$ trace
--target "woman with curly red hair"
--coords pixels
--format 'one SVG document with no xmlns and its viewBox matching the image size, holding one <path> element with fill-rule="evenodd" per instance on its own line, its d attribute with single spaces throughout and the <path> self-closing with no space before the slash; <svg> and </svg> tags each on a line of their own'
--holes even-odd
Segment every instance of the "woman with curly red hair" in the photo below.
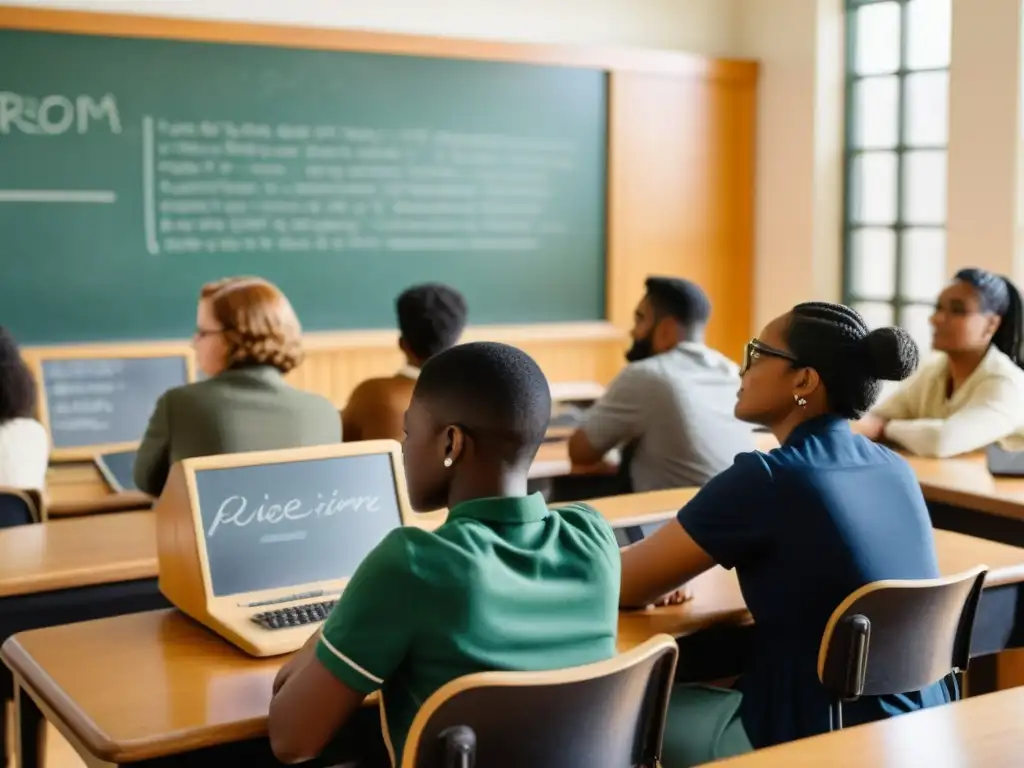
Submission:
<svg viewBox="0 0 1024 768">
<path fill-rule="evenodd" d="M 134 472 L 137 487 L 155 496 L 161 492 L 171 464 L 190 457 L 260 450 L 270 450 L 333 443 L 341 440 L 341 425 L 337 410 L 326 398 L 291 387 L 283 377 L 302 361 L 301 325 L 287 297 L 271 282 L 256 277 L 233 277 L 205 285 L 201 291 L 193 340 L 197 363 L 208 379 L 169 390 L 158 401 L 137 455 Z"/>
</svg>

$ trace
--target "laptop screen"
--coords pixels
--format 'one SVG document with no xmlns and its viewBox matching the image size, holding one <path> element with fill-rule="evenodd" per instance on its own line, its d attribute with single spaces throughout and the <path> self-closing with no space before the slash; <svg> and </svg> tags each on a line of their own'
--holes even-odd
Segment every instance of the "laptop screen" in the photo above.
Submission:
<svg viewBox="0 0 1024 768">
<path fill-rule="evenodd" d="M 220 597 L 350 577 L 363 559 L 391 530 L 403 525 L 390 454 L 365 454 L 231 468 L 196 470 L 195 477 L 213 595 Z"/>
</svg>

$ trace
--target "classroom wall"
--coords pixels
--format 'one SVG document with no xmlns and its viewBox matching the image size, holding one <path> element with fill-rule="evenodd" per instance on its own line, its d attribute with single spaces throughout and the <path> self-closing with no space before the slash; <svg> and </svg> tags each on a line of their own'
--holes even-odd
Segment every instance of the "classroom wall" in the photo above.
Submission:
<svg viewBox="0 0 1024 768">
<path fill-rule="evenodd" d="M 756 179 L 754 301 L 753 319 L 755 330 L 798 303 L 812 299 L 838 301 L 841 296 L 841 263 L 844 41 L 843 0 L 738 0 L 735 55 L 760 61 Z"/>
<path fill-rule="evenodd" d="M 608 44 L 677 49 L 695 53 L 722 56 L 732 53 L 735 33 L 734 0 L 57 0 L 49 3 L 38 0 L 8 0 L 11 5 L 234 20 L 365 29 L 381 31 L 521 41 Z"/>
</svg>

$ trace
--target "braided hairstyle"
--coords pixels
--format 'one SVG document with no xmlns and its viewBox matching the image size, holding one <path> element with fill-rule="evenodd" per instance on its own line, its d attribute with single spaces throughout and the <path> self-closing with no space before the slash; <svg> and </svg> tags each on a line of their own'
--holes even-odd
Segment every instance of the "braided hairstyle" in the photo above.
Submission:
<svg viewBox="0 0 1024 768">
<path fill-rule="evenodd" d="M 209 301 L 214 315 L 223 328 L 223 338 L 228 348 L 227 363 L 229 367 L 256 365 L 271 365 L 285 375 L 299 365 L 303 358 L 301 325 L 288 299 L 275 285 L 264 279 L 255 277 L 231 277 L 205 285 L 201 292 L 201 298 Z"/>
<path fill-rule="evenodd" d="M 787 335 L 787 345 L 801 365 L 815 369 L 825 386 L 830 410 L 843 418 L 857 419 L 872 406 L 879 395 L 881 380 L 901 381 L 916 370 L 919 359 L 918 348 L 907 332 L 898 327 L 885 327 L 870 331 L 859 313 L 847 306 L 822 302 L 800 303 L 792 310 Z"/>
<path fill-rule="evenodd" d="M 1020 293 L 1009 279 L 979 268 L 966 268 L 956 273 L 954 279 L 972 285 L 979 297 L 982 311 L 998 315 L 1002 320 L 991 342 L 1018 366 L 1024 368 L 1024 316 Z"/>
<path fill-rule="evenodd" d="M 36 386 L 35 381 L 21 355 L 14 339 L 4 327 L 0 325 L 0 424 L 18 418 L 30 418 L 35 414 Z"/>
</svg>

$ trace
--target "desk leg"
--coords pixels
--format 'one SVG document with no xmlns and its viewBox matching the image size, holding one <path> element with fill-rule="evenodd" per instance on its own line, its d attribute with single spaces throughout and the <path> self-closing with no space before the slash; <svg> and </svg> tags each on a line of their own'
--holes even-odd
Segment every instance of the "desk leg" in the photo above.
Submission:
<svg viewBox="0 0 1024 768">
<path fill-rule="evenodd" d="M 16 703 L 16 730 L 17 748 L 15 768 L 45 768 L 45 747 L 43 743 L 44 733 L 44 718 L 39 708 L 29 695 L 19 685 L 15 685 Z"/>
<path fill-rule="evenodd" d="M 13 708 L 13 675 L 4 663 L 0 663 L 0 766 L 7 766 L 10 755 L 7 738 L 8 732 L 8 714 Z"/>
</svg>

